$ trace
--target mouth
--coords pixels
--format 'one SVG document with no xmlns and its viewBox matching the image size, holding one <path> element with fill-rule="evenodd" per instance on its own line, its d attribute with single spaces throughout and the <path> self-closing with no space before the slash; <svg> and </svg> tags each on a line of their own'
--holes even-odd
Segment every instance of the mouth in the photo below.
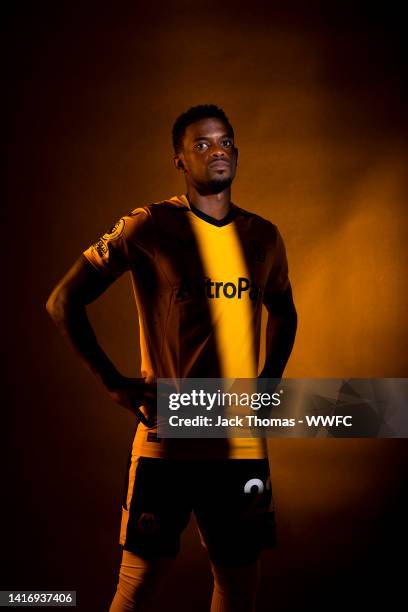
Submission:
<svg viewBox="0 0 408 612">
<path fill-rule="evenodd" d="M 210 168 L 219 169 L 225 169 L 230 167 L 230 163 L 226 161 L 216 160 L 218 161 L 211 162 L 209 165 Z"/>
</svg>

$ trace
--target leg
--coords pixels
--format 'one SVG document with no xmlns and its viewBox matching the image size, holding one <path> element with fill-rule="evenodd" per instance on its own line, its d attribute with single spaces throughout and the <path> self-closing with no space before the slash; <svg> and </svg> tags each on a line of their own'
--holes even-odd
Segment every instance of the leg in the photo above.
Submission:
<svg viewBox="0 0 408 612">
<path fill-rule="evenodd" d="M 243 566 L 229 566 L 216 564 L 212 562 L 211 567 L 214 578 L 214 587 L 211 605 L 211 612 L 254 612 L 256 595 L 259 580 L 260 566 L 259 560 L 252 564 Z"/>
<path fill-rule="evenodd" d="M 120 544 L 124 547 L 116 594 L 111 605 L 110 612 L 142 612 L 154 609 L 153 597 L 156 593 L 164 575 L 176 556 L 180 545 L 180 535 L 189 522 L 190 512 L 186 491 L 181 490 L 176 497 L 173 491 L 178 490 L 178 480 L 183 476 L 183 467 L 181 462 L 172 462 L 165 459 L 155 459 L 132 454 L 129 464 L 122 509 L 122 517 L 120 535 Z"/>
<path fill-rule="evenodd" d="M 151 609 L 153 595 L 157 593 L 162 579 L 167 572 L 172 562 L 170 558 L 145 559 L 129 551 L 123 550 L 122 559 L 119 574 L 119 579 L 116 592 L 110 608 L 108 612 L 143 612 Z"/>
<path fill-rule="evenodd" d="M 207 465 L 201 473 L 194 508 L 202 543 L 208 552 L 214 579 L 214 587 L 211 612 L 253 612 L 259 579 L 260 564 L 259 557 L 262 549 L 273 547 L 275 540 L 275 531 L 268 463 L 266 459 L 229 459 L 224 462 L 219 461 Z"/>
</svg>

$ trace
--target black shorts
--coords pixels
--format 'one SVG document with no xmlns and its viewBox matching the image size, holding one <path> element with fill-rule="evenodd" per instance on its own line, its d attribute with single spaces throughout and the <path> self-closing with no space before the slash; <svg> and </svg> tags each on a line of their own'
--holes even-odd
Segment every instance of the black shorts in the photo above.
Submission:
<svg viewBox="0 0 408 612">
<path fill-rule="evenodd" d="M 175 557 L 179 551 L 181 534 L 188 524 L 193 510 L 196 517 L 203 545 L 207 548 L 210 559 L 215 563 L 221 564 L 240 565 L 252 563 L 257 559 L 262 549 L 276 547 L 276 529 L 268 459 L 181 460 L 130 456 L 123 502 L 120 542 L 124 549 L 135 553 L 145 558 L 164 557 Z"/>
</svg>

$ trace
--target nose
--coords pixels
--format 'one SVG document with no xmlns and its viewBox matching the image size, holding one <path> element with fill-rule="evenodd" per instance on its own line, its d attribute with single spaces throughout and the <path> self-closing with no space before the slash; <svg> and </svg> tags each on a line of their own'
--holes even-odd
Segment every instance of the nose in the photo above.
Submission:
<svg viewBox="0 0 408 612">
<path fill-rule="evenodd" d="M 212 149 L 211 153 L 211 157 L 216 158 L 214 159 L 220 158 L 224 158 L 225 156 L 225 152 L 221 147 L 220 145 L 216 144 L 215 144 Z"/>
</svg>

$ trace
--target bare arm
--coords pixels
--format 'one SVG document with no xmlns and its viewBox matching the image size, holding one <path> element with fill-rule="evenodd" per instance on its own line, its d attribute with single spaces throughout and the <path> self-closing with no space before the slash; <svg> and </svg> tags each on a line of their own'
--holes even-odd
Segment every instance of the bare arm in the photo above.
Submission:
<svg viewBox="0 0 408 612">
<path fill-rule="evenodd" d="M 91 265 L 85 256 L 81 255 L 52 291 L 46 303 L 46 309 L 62 335 L 75 351 L 85 365 L 104 386 L 114 401 L 134 412 L 137 406 L 154 398 L 154 384 L 146 383 L 144 379 L 123 377 L 99 345 L 96 337 L 87 315 L 86 306 L 98 298 L 116 279 L 112 276 L 103 275 Z"/>
<path fill-rule="evenodd" d="M 260 375 L 261 378 L 281 378 L 292 350 L 296 334 L 297 324 L 297 315 L 293 300 L 292 292 L 290 286 L 287 290 L 272 300 L 265 302 L 265 305 L 268 311 L 268 319 L 266 333 L 266 354 L 264 367 Z"/>
</svg>

